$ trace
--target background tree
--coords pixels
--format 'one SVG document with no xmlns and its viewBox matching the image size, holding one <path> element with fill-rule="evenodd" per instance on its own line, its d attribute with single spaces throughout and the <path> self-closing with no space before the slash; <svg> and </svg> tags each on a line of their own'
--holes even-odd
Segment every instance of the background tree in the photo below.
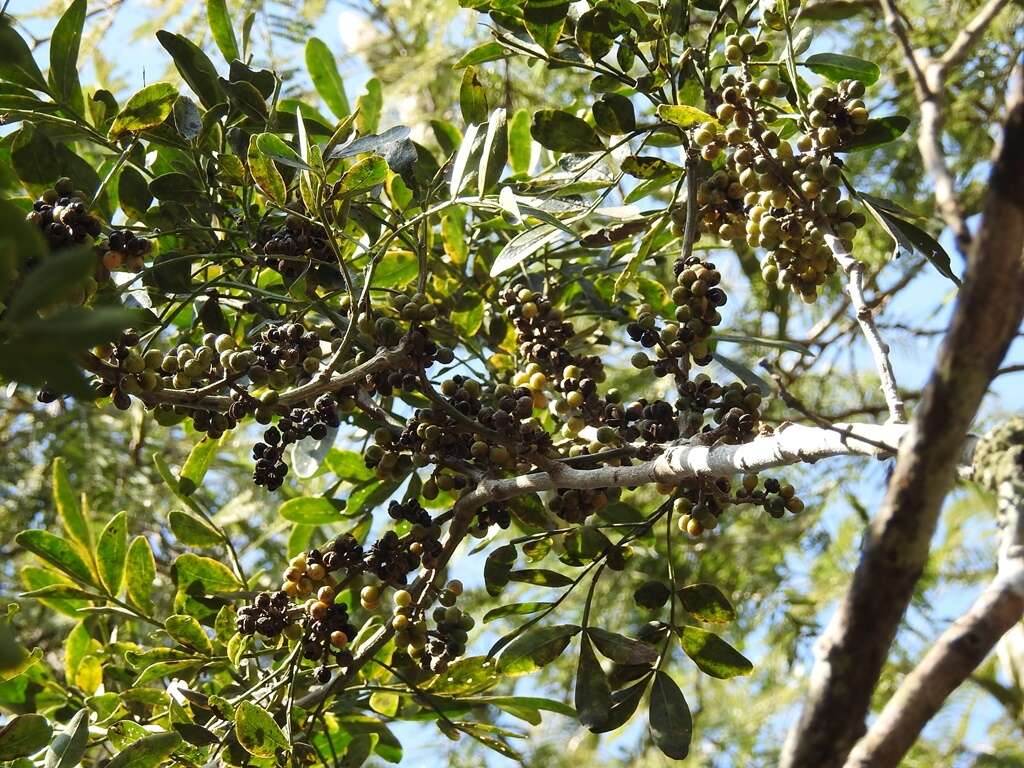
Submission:
<svg viewBox="0 0 1024 768">
<path fill-rule="evenodd" d="M 5 625 L 3 759 L 135 763 L 336 764 L 398 759 L 424 719 L 458 741 L 439 762 L 477 761 L 489 749 L 543 766 L 582 759 L 650 764 L 689 753 L 698 764 L 830 765 L 910 763 L 1018 761 L 1020 663 L 1005 640 L 1001 669 L 983 657 L 1020 616 L 1015 430 L 1005 427 L 979 450 L 982 483 L 947 506 L 937 547 L 928 547 L 955 464 L 971 461 L 962 440 L 993 377 L 1021 321 L 1018 87 L 1008 77 L 1020 49 L 1020 10 L 1005 2 L 943 8 L 824 2 L 805 7 L 614 3 L 471 2 L 472 15 L 445 4 L 377 3 L 356 9 L 362 45 L 339 62 L 314 2 L 288 17 L 277 4 L 161 5 L 162 16 L 122 4 L 60 6 L 60 22 L 6 17 L 0 73 L 5 188 L 0 373 L 11 382 L 4 423 L 10 533 L 28 526 L 4 560 L 4 591 L 23 607 Z M 121 24 L 152 40 L 160 83 L 102 57 Z M 907 354 L 906 339 L 940 340 L 953 296 L 958 306 L 931 384 Z M 994 498 L 1004 521 L 998 579 L 926 655 L 928 646 L 995 571 Z M 921 727 L 970 674 L 944 726 L 914 742 Z M 933 234 L 972 257 L 963 290 L 946 281 L 960 273 Z M 1011 95 L 1004 145 L 985 188 L 1004 92 Z M 866 469 L 864 455 L 886 458 L 903 445 L 884 504 L 882 468 Z M 305 603 L 322 572 L 334 607 Z M 828 629 L 822 626 L 859 556 L 861 564 Z M 813 674 L 803 673 L 812 640 L 824 631 Z M 857 747 L 873 695 L 881 716 Z M 85 51 L 106 91 L 86 88 Z M 630 721 L 623 740 L 596 736 Z M 356 79 L 366 90 L 351 100 L 344 81 Z M 257 596 L 283 585 L 293 599 Z"/>
</svg>

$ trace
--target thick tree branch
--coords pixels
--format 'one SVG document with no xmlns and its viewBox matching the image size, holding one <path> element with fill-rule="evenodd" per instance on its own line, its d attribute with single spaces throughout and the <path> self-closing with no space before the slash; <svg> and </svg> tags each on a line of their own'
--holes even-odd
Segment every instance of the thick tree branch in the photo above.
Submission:
<svg viewBox="0 0 1024 768">
<path fill-rule="evenodd" d="M 899 454 L 884 502 L 865 536 L 864 549 L 849 590 L 818 643 L 804 710 L 788 738 L 781 764 L 787 768 L 829 768 L 840 765 L 863 732 L 872 693 L 905 610 L 924 567 L 942 503 L 951 485 L 970 423 L 1024 315 L 1024 187 L 1019 183 L 1024 174 L 1024 81 L 1018 76 L 1013 81 L 1002 147 L 995 158 L 985 210 L 951 322 L 934 369 Z"/>
<path fill-rule="evenodd" d="M 669 447 L 657 458 L 630 466 L 583 469 L 552 463 L 549 470 L 510 478 L 484 478 L 454 505 L 452 520 L 442 553 L 433 571 L 421 575 L 410 588 L 414 597 L 420 601 L 434 573 L 443 569 L 465 536 L 477 510 L 491 502 L 506 500 L 521 495 L 560 488 L 588 489 L 677 482 L 695 476 L 725 476 L 765 470 L 789 464 L 810 463 L 829 457 L 857 455 L 887 457 L 894 453 L 907 430 L 906 425 L 838 424 L 828 429 L 789 424 L 781 426 L 774 434 L 759 437 L 746 444 L 706 446 L 690 443 Z M 394 632 L 388 623 L 379 629 L 358 651 L 352 664 L 325 685 L 310 692 L 296 703 L 307 709 L 319 705 L 350 682 L 358 672 L 387 642 Z"/>
<path fill-rule="evenodd" d="M 1006 482 L 999 494 L 1001 538 L 997 576 L 963 616 L 946 630 L 917 666 L 909 673 L 865 736 L 857 744 L 846 764 L 846 768 L 886 768 L 897 765 L 916 740 L 924 727 L 939 710 L 947 697 L 971 675 L 999 641 L 1024 615 L 1024 485 Z"/>
</svg>

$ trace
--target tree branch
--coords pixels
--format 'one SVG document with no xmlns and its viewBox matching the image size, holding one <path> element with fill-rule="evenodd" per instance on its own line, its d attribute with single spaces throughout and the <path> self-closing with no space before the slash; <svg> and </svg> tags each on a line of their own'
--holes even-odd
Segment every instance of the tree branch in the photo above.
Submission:
<svg viewBox="0 0 1024 768">
<path fill-rule="evenodd" d="M 1001 532 L 997 576 L 966 613 L 944 632 L 918 665 L 908 674 L 866 735 L 858 742 L 846 764 L 846 768 L 886 768 L 896 766 L 917 739 L 922 729 L 939 710 L 947 697 L 973 673 L 997 643 L 1024 615 L 1024 485 L 1006 482 L 998 495 Z"/>
<path fill-rule="evenodd" d="M 935 366 L 905 439 L 901 443 L 897 461 L 883 504 L 865 536 L 863 553 L 848 591 L 818 643 L 804 709 L 787 740 L 782 759 L 783 768 L 832 768 L 840 765 L 863 731 L 872 693 L 905 610 L 924 567 L 942 503 L 954 479 L 954 472 L 969 428 L 984 395 L 1024 315 L 1024 188 L 1019 182 L 1024 175 L 1024 79 L 1014 77 L 1002 146 L 995 159 L 982 222 L 969 259 L 967 274 Z"/>
<path fill-rule="evenodd" d="M 847 274 L 846 290 L 856 314 L 856 318 L 871 351 L 880 380 L 880 386 L 890 414 L 890 421 L 897 423 L 906 423 L 905 405 L 898 392 L 895 376 L 889 356 L 889 347 L 882 339 L 864 295 L 864 265 L 850 254 L 843 245 L 840 239 L 833 234 L 826 234 L 825 239 L 840 265 Z"/>
<path fill-rule="evenodd" d="M 972 20 L 961 30 L 948 49 L 938 60 L 943 75 L 953 67 L 959 65 L 982 38 L 985 32 L 995 18 L 1008 4 L 1009 0 L 989 0 L 978 12 Z"/>
<path fill-rule="evenodd" d="M 947 54 L 955 53 L 948 63 L 944 58 L 936 61 L 914 50 L 907 28 L 893 0 L 880 0 L 886 24 L 895 36 L 904 55 L 920 111 L 920 124 L 918 134 L 918 148 L 925 170 L 931 177 L 935 186 L 934 195 L 940 216 L 954 234 L 961 252 L 966 253 L 972 241 L 972 236 L 959 202 L 953 175 L 948 166 L 942 140 L 945 119 L 944 110 L 945 81 L 949 68 L 967 53 L 980 37 L 991 19 L 1007 0 L 991 0 L 986 7 L 996 6 L 989 15 L 983 11 L 954 42 Z"/>
<path fill-rule="evenodd" d="M 453 506 L 452 522 L 442 551 L 431 574 L 442 570 L 464 538 L 477 510 L 489 503 L 531 493 L 562 488 L 587 489 L 634 486 L 653 483 L 672 483 L 696 476 L 724 476 L 760 471 L 800 462 L 809 463 L 829 457 L 858 455 L 886 457 L 895 452 L 907 429 L 905 425 L 838 424 L 828 429 L 790 424 L 780 427 L 774 434 L 759 437 L 746 444 L 707 446 L 689 443 L 669 447 L 658 458 L 630 466 L 579 469 L 552 462 L 549 470 L 510 478 L 484 478 Z M 296 703 L 308 709 L 318 706 L 349 683 L 363 666 L 384 646 L 393 634 L 390 624 L 385 624 L 363 645 L 349 666 L 325 685 L 313 690 Z M 429 573 L 417 578 L 410 590 L 418 602 L 429 582 Z M 878 446 L 890 446 L 889 451 Z"/>
</svg>

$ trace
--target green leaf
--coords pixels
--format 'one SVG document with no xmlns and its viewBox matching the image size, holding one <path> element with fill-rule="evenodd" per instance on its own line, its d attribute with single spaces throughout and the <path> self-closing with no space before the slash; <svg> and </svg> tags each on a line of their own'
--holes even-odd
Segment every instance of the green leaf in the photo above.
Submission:
<svg viewBox="0 0 1024 768">
<path fill-rule="evenodd" d="M 506 544 L 491 551 L 485 561 L 483 572 L 486 590 L 493 597 L 499 594 L 510 579 L 512 567 L 517 557 L 517 551 L 514 545 Z"/>
<path fill-rule="evenodd" d="M 609 136 L 620 135 L 632 132 L 636 129 L 636 121 L 634 108 L 632 103 L 627 97 L 614 93 L 609 93 L 604 95 L 592 105 L 592 110 L 597 130 L 603 134 Z"/>
<path fill-rule="evenodd" d="M 763 377 L 744 364 L 730 357 L 717 352 L 711 354 L 715 361 L 721 365 L 746 384 L 752 386 L 757 387 L 764 396 L 773 389 L 769 382 Z"/>
<path fill-rule="evenodd" d="M 126 215 L 137 221 L 143 221 L 147 210 L 152 203 L 153 197 L 145 177 L 133 167 L 125 166 L 119 175 L 117 191 L 119 205 Z"/>
<path fill-rule="evenodd" d="M 633 177 L 644 180 L 654 179 L 672 174 L 677 178 L 682 174 L 683 169 L 661 158 L 652 156 L 628 156 L 621 164 L 622 170 Z"/>
<path fill-rule="evenodd" d="M 283 178 L 271 159 L 258 150 L 257 136 L 251 136 L 247 157 L 250 174 L 257 185 L 266 196 L 280 205 L 284 204 L 287 196 L 287 192 Z"/>
<path fill-rule="evenodd" d="M 351 110 L 344 86 L 344 82 L 338 71 L 334 56 L 326 44 L 318 38 L 314 37 L 308 41 L 305 51 L 305 60 L 315 89 L 332 113 L 339 119 L 343 119 L 348 116 Z"/>
<path fill-rule="evenodd" d="M 564 26 L 570 3 L 566 0 L 526 0 L 522 11 L 524 24 L 531 37 L 537 44 L 550 53 L 554 48 L 558 41 Z"/>
<path fill-rule="evenodd" d="M 75 597 L 66 597 L 44 594 L 39 591 L 52 587 L 73 587 L 74 585 L 63 576 L 50 569 L 32 565 L 23 567 L 19 573 L 21 581 L 26 590 L 36 593 L 34 599 L 53 610 L 76 619 L 81 618 L 77 611 L 86 605 L 86 601 Z"/>
<path fill-rule="evenodd" d="M 542 697 L 522 696 L 485 696 L 472 700 L 498 707 L 512 715 L 536 725 L 540 723 L 539 713 L 536 717 L 524 717 L 525 710 L 531 710 L 534 714 L 539 710 L 554 712 L 569 717 L 575 718 L 577 714 L 574 708 L 562 702 Z"/>
<path fill-rule="evenodd" d="M 453 65 L 453 69 L 463 69 L 470 66 L 506 58 L 512 52 L 498 41 L 491 41 L 477 45 L 466 53 Z"/>
<path fill-rule="evenodd" d="M 859 195 L 861 201 L 886 232 L 894 239 L 900 253 L 909 255 L 916 252 L 926 257 L 939 272 L 959 286 L 962 282 L 952 270 L 950 257 L 941 245 L 925 231 L 916 225 L 900 217 L 869 196 Z"/>
<path fill-rule="evenodd" d="M 219 82 L 215 66 L 198 45 L 179 35 L 161 29 L 156 34 L 158 40 L 172 57 L 178 72 L 207 109 L 224 100 L 224 94 Z"/>
<path fill-rule="evenodd" d="M 844 141 L 837 151 L 842 152 L 855 151 L 877 147 L 891 142 L 898 138 L 906 131 L 910 124 L 909 119 L 901 115 L 893 115 L 869 119 L 866 125 L 865 131 Z"/>
<path fill-rule="evenodd" d="M 10 146 L 10 164 L 20 180 L 29 184 L 47 184 L 56 180 L 62 171 L 56 148 L 44 132 L 29 123 L 24 123 L 16 133 Z"/>
<path fill-rule="evenodd" d="M 298 497 L 284 502 L 278 509 L 278 514 L 285 519 L 293 522 L 311 525 L 317 525 L 341 522 L 345 517 L 342 511 L 332 501 L 322 497 Z"/>
<path fill-rule="evenodd" d="M 532 155 L 532 138 L 530 133 L 531 114 L 527 109 L 518 109 L 509 124 L 509 153 L 512 170 L 514 174 L 523 174 L 529 171 Z"/>
<path fill-rule="evenodd" d="M 95 268 L 96 256 L 91 248 L 79 247 L 58 252 L 50 255 L 39 265 L 29 273 L 16 293 L 4 318 L 9 321 L 23 320 L 38 310 L 51 306 L 69 296 Z"/>
<path fill-rule="evenodd" d="M 357 162 L 343 174 L 338 186 L 338 194 L 353 195 L 367 191 L 384 182 L 387 178 L 388 168 L 386 160 L 378 155 L 372 155 Z"/>
<path fill-rule="evenodd" d="M 76 713 L 68 723 L 62 732 L 54 738 L 47 751 L 43 768 L 74 768 L 80 761 L 85 752 L 88 740 L 89 710 L 84 708 Z"/>
<path fill-rule="evenodd" d="M 275 133 L 261 133 L 256 138 L 257 146 L 262 153 L 273 160 L 288 166 L 306 170 L 312 170 L 311 166 L 304 162 L 297 152 Z"/>
<path fill-rule="evenodd" d="M 102 649 L 99 642 L 92 638 L 84 621 L 81 621 L 69 632 L 64 644 L 64 669 L 65 679 L 69 681 L 73 680 L 76 672 L 87 655 L 96 653 Z"/>
<path fill-rule="evenodd" d="M 38 714 L 31 713 L 13 716 L 0 730 L 0 761 L 6 761 L 13 760 L 31 755 L 47 746 L 53 730 L 46 718 Z"/>
<path fill-rule="evenodd" d="M 127 132 L 138 132 L 162 124 L 171 113 L 174 103 L 178 96 L 177 88 L 168 83 L 156 83 L 140 90 L 129 99 L 113 121 L 109 131 L 110 137 L 116 138 Z"/>
<path fill-rule="evenodd" d="M 24 86 L 38 91 L 49 92 L 47 84 L 26 43 L 8 22 L 6 18 L 0 20 L 0 80 Z"/>
<path fill-rule="evenodd" d="M 729 600 L 716 586 L 708 583 L 699 583 L 683 587 L 676 592 L 684 609 L 695 618 L 706 623 L 724 624 L 736 620 L 736 612 Z"/>
<path fill-rule="evenodd" d="M 461 113 L 466 124 L 481 124 L 487 121 L 488 108 L 486 92 L 477 70 L 474 66 L 468 66 L 464 72 L 460 88 L 460 105 Z"/>
<path fill-rule="evenodd" d="M 175 536 L 180 542 L 189 546 L 206 547 L 218 545 L 223 541 L 220 533 L 207 522 L 198 516 L 182 510 L 172 510 L 169 515 L 169 521 L 170 527 Z"/>
<path fill-rule="evenodd" d="M 497 108 L 490 116 L 482 150 L 482 154 L 478 174 L 478 194 L 482 197 L 498 182 L 508 161 L 508 128 L 505 109 Z"/>
<path fill-rule="evenodd" d="M 613 692 L 612 697 L 613 703 L 605 720 L 600 724 L 589 729 L 594 733 L 607 733 L 618 729 L 628 722 L 636 711 L 647 687 L 648 679 L 646 674 L 640 681 L 626 689 Z"/>
<path fill-rule="evenodd" d="M 184 659 L 180 660 L 161 661 L 148 665 L 133 682 L 136 687 L 167 677 L 180 677 L 198 668 L 203 663 L 198 660 Z"/>
<path fill-rule="evenodd" d="M 530 131 L 531 135 L 539 144 L 553 151 L 565 153 L 586 153 L 602 151 L 605 147 L 596 130 L 580 118 L 562 110 L 539 110 L 533 114 Z"/>
<path fill-rule="evenodd" d="M 702 110 L 686 105 L 662 105 L 657 108 L 657 114 L 663 121 L 682 128 L 689 128 L 704 123 L 709 122 L 717 124 L 717 120 Z"/>
<path fill-rule="evenodd" d="M 81 545 L 87 551 L 91 551 L 93 544 L 93 535 L 90 521 L 79 504 L 76 493 L 71 484 L 65 466 L 63 457 L 57 457 L 54 461 L 52 473 L 53 496 L 58 515 L 65 532 L 71 540 Z"/>
<path fill-rule="evenodd" d="M 50 43 L 50 66 L 48 77 L 55 98 L 67 104 L 79 114 L 84 114 L 84 101 L 78 74 L 78 58 L 87 5 L 86 0 L 73 0 L 54 27 Z"/>
<path fill-rule="evenodd" d="M 243 699 L 238 706 L 235 715 L 235 734 L 242 747 L 255 757 L 273 758 L 277 749 L 286 749 L 290 746 L 288 739 L 268 711 Z"/>
<path fill-rule="evenodd" d="M 527 674 L 541 668 L 559 657 L 566 648 L 573 637 L 581 631 L 581 627 L 569 624 L 532 628 L 519 636 L 505 647 L 498 658 L 498 670 L 500 674 Z"/>
<path fill-rule="evenodd" d="M 541 611 L 554 605 L 554 602 L 537 601 L 539 602 L 527 602 L 503 605 L 490 610 L 482 617 L 482 623 L 488 623 L 497 619 L 513 616 L 527 615 Z"/>
<path fill-rule="evenodd" d="M 490 268 L 490 276 L 495 277 L 515 267 L 533 254 L 562 237 L 562 230 L 548 224 L 542 224 L 532 229 L 526 230 L 510 240 L 498 255 Z"/>
<path fill-rule="evenodd" d="M 702 672 L 716 678 L 725 679 L 748 674 L 754 668 L 750 661 L 714 633 L 692 626 L 684 626 L 676 630 L 684 651 L 697 665 Z"/>
<path fill-rule="evenodd" d="M 103 529 L 98 539 L 96 548 L 97 566 L 100 577 L 109 594 L 115 596 L 120 592 L 123 580 L 127 547 L 127 514 L 124 510 L 114 516 Z"/>
<path fill-rule="evenodd" d="M 0 297 L 5 297 L 22 264 L 28 262 L 35 262 L 45 257 L 47 250 L 38 228 L 26 221 L 24 211 L 9 200 L 0 200 Z"/>
<path fill-rule="evenodd" d="M 106 764 L 106 768 L 158 768 L 178 748 L 182 741 L 180 734 L 169 732 L 164 732 L 147 736 L 132 743 Z"/>
<path fill-rule="evenodd" d="M 598 726 L 607 719 L 611 705 L 611 694 L 607 679 L 590 641 L 589 630 L 582 639 L 575 688 L 575 706 L 579 722 L 587 727 Z"/>
<path fill-rule="evenodd" d="M 139 535 L 135 537 L 129 546 L 126 561 L 126 590 L 129 601 L 137 607 L 147 613 L 152 611 L 152 595 L 154 583 L 156 576 L 155 559 L 148 541 L 144 536 Z"/>
<path fill-rule="evenodd" d="M 714 337 L 717 341 L 734 343 L 746 345 L 768 347 L 782 349 L 799 353 L 802 355 L 813 355 L 811 349 L 805 345 L 798 342 L 781 339 L 776 339 L 735 334 L 724 334 L 716 333 Z"/>
<path fill-rule="evenodd" d="M 181 493 L 188 496 L 195 492 L 201 484 L 207 472 L 221 440 L 205 437 L 194 446 L 180 471 L 178 485 Z"/>
<path fill-rule="evenodd" d="M 509 580 L 538 586 L 557 588 L 568 586 L 573 583 L 573 579 L 563 574 L 547 569 L 526 569 L 522 570 L 512 571 L 509 575 Z"/>
<path fill-rule="evenodd" d="M 226 0 L 207 0 L 206 6 L 208 22 L 212 35 L 217 46 L 228 63 L 242 58 L 239 51 L 230 16 L 227 6 Z"/>
<path fill-rule="evenodd" d="M 191 616 L 177 614 L 167 618 L 164 625 L 166 631 L 178 643 L 205 655 L 211 655 L 213 651 L 212 642 L 196 619 Z"/>
<path fill-rule="evenodd" d="M 27 530 L 19 533 L 15 536 L 15 542 L 20 546 L 32 552 L 45 561 L 81 582 L 96 586 L 95 579 L 89 567 L 70 542 L 47 531 L 41 530 Z"/>
<path fill-rule="evenodd" d="M 612 545 L 607 536 L 599 529 L 590 525 L 583 525 L 566 534 L 563 539 L 564 551 L 560 558 L 565 563 L 571 565 L 580 565 L 597 557 Z"/>
<path fill-rule="evenodd" d="M 633 665 L 654 663 L 658 657 L 658 650 L 653 646 L 600 628 L 590 627 L 586 630 L 589 637 L 602 655 L 613 661 L 623 664 Z"/>
<path fill-rule="evenodd" d="M 192 614 L 202 619 L 215 614 L 223 604 L 223 600 L 208 597 L 216 593 L 236 591 L 242 587 L 235 576 L 227 566 L 216 560 L 186 552 L 176 559 L 172 567 L 172 575 L 177 585 L 175 604 L 175 612 Z"/>
<path fill-rule="evenodd" d="M 325 463 L 331 472 L 341 479 L 356 482 L 361 482 L 369 479 L 374 476 L 374 471 L 366 467 L 362 454 L 356 451 L 332 448 L 325 457 Z"/>
<path fill-rule="evenodd" d="M 838 82 L 844 80 L 857 80 L 869 86 L 875 83 L 880 75 L 880 68 L 873 63 L 855 57 L 832 53 L 818 53 L 808 57 L 802 62 L 807 68 L 833 82 Z"/>
<path fill-rule="evenodd" d="M 383 103 L 382 83 L 375 77 L 366 82 L 364 93 L 357 98 L 356 107 L 356 127 L 360 134 L 371 134 L 378 131 Z"/>
<path fill-rule="evenodd" d="M 502 679 L 498 672 L 496 661 L 485 656 L 462 657 L 450 665 L 446 671 L 429 681 L 425 688 L 433 694 L 452 696 L 466 696 L 476 694 L 494 687 Z"/>
<path fill-rule="evenodd" d="M 692 736 L 692 717 L 682 692 L 670 676 L 659 670 L 655 674 L 650 696 L 649 711 L 649 726 L 653 740 L 660 750 L 669 758 L 680 760 L 687 756 Z"/>
</svg>

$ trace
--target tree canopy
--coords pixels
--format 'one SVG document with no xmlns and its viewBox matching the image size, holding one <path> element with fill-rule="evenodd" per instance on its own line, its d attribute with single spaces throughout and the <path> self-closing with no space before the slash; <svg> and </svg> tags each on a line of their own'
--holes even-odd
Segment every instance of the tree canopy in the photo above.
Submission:
<svg viewBox="0 0 1024 768">
<path fill-rule="evenodd" d="M 1024 488 L 1016 342 L 1024 315 L 1024 27 L 1019 2 L 757 1 L 378 0 L 343 10 L 336 43 L 333 3 L 226 2 L 143 4 L 75 1 L 0 10 L 0 439 L 6 458 L 0 470 L 0 764 L 28 767 L 520 764 L 825 766 L 1015 765 L 1024 760 Z"/>
</svg>

